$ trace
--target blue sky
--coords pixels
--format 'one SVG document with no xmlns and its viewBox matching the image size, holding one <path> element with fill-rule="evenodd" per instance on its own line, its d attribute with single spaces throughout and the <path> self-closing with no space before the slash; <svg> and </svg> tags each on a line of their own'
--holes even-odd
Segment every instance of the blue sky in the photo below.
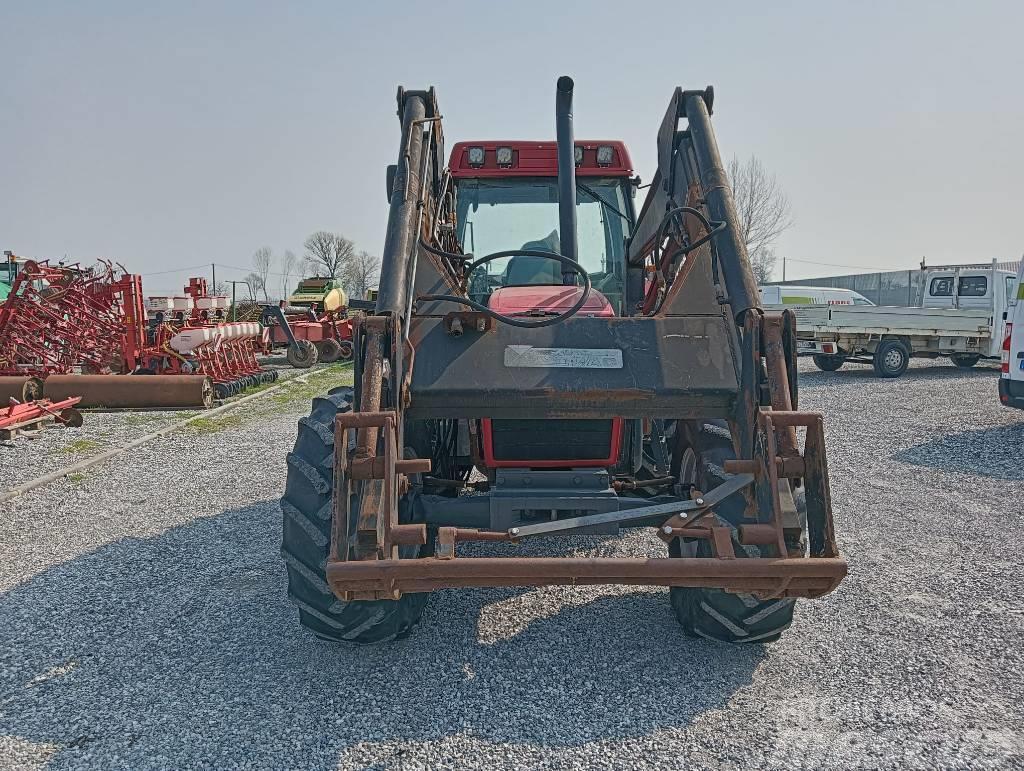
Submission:
<svg viewBox="0 0 1024 771">
<path fill-rule="evenodd" d="M 219 276 L 241 278 L 259 246 L 299 252 L 305 235 L 318 228 L 340 231 L 368 251 L 380 253 L 386 221 L 384 168 L 398 156 L 395 86 L 437 86 L 447 139 L 554 137 L 554 80 L 563 73 L 576 79 L 576 129 L 581 138 L 624 138 L 644 179 L 653 172 L 656 131 L 673 88 L 716 86 L 715 126 L 723 156 L 756 154 L 779 179 L 792 201 L 795 225 L 779 242 L 791 278 L 865 270 L 911 268 L 925 255 L 931 263 L 1018 258 L 1024 249 L 1024 45 L 1024 3 L 639 2 L 625 3 L 262 3 L 0 2 L 0 191 L 0 247 L 33 257 L 114 258 L 145 275 L 147 292 L 176 289 L 194 266 L 218 262 Z"/>
</svg>

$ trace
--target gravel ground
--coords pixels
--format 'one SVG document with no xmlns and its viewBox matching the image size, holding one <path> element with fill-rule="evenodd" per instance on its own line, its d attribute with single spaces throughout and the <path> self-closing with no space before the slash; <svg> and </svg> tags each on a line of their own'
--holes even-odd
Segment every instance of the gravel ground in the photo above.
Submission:
<svg viewBox="0 0 1024 771">
<path fill-rule="evenodd" d="M 139 437 L 199 413 L 200 411 L 178 410 L 117 411 L 103 412 L 89 410 L 84 412 L 84 422 L 80 428 L 67 428 L 55 426 L 33 434 L 23 434 L 12 440 L 0 440 L 0 468 L 4 469 L 0 482 L 0 493 L 44 474 L 73 465 L 91 456 L 125 444 Z M 287 365 L 282 356 L 265 357 L 261 362 L 265 369 L 280 370 L 279 379 L 305 374 L 306 370 L 297 370 Z M 234 399 L 252 393 L 251 388 Z"/>
<path fill-rule="evenodd" d="M 737 648 L 682 638 L 662 588 L 561 587 L 438 592 L 411 638 L 387 646 L 355 649 L 324 644 L 302 633 L 284 593 L 284 570 L 278 557 L 283 463 L 308 396 L 301 387 L 203 431 L 188 430 L 142 447 L 131 457 L 0 506 L 0 768 L 606 768 L 757 767 L 790 768 L 1021 767 L 1024 763 L 1024 629 L 1021 503 L 1024 490 L 1024 415 L 999 406 L 993 370 L 959 371 L 943 363 L 916 367 L 897 381 L 881 381 L 855 364 L 829 375 L 801 366 L 801 407 L 825 410 L 839 540 L 851 563 L 851 575 L 833 596 L 800 604 L 793 628 L 774 646 Z M 657 542 L 644 533 L 617 539 L 576 539 L 568 547 L 580 553 L 661 554 Z"/>
</svg>

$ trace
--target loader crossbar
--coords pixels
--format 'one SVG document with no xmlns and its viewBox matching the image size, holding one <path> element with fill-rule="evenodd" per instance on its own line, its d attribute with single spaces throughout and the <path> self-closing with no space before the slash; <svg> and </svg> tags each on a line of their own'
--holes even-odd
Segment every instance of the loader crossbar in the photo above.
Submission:
<svg viewBox="0 0 1024 771">
<path fill-rule="evenodd" d="M 847 573 L 847 564 L 844 558 L 724 559 L 710 558 L 675 559 L 671 558 L 603 558 L 470 557 L 453 559 L 426 558 L 411 560 L 390 560 L 331 562 L 327 564 L 327 579 L 333 591 L 340 596 L 346 592 L 379 592 L 383 596 L 404 592 L 423 592 L 445 588 L 514 586 L 620 584 L 722 588 L 727 591 L 751 593 L 765 599 L 787 597 L 819 597 L 835 589 Z"/>
</svg>

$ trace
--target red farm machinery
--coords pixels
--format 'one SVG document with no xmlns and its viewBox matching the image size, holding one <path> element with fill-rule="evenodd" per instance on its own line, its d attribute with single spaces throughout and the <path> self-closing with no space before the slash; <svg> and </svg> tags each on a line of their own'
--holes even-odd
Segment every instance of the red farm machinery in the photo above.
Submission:
<svg viewBox="0 0 1024 771">
<path fill-rule="evenodd" d="M 274 347 L 287 346 L 286 359 L 293 367 L 306 368 L 318 362 L 327 363 L 350 360 L 353 356 L 352 333 L 354 317 L 358 312 L 373 311 L 375 303 L 348 297 L 339 280 L 320 277 L 301 279 L 295 291 L 287 300 L 275 305 L 265 305 L 259 321 L 268 329 L 270 345 Z"/>
<path fill-rule="evenodd" d="M 213 395 L 224 398 L 256 383 L 273 380 L 276 373 L 264 371 L 254 358 L 264 333 L 259 324 L 224 322 L 219 298 L 209 296 L 204 279 L 192 279 L 183 298 L 149 298 L 148 311 L 143 299 L 141 277 L 104 261 L 92 269 L 25 260 L 15 278 L 8 296 L 0 308 L 0 375 L 15 378 L 35 377 L 44 381 L 46 396 L 69 391 L 83 396 L 83 406 L 173 407 L 210 405 Z"/>
<path fill-rule="evenodd" d="M 657 135 L 657 170 L 638 214 L 632 201 L 639 187 L 626 147 L 618 141 L 575 141 L 570 77 L 556 84 L 556 142 L 486 141 L 457 143 L 447 161 L 435 91 L 398 91 L 401 141 L 397 165 L 387 169 L 389 216 L 376 309 L 354 323 L 355 387 L 325 393 L 301 422 L 281 507 L 289 590 L 304 625 L 327 640 L 371 642 L 404 636 L 420 618 L 430 590 L 454 587 L 562 584 L 668 585 L 671 603 L 685 634 L 738 643 L 774 641 L 790 624 L 796 598 L 819 597 L 835 589 L 848 570 L 835 539 L 821 414 L 798 410 L 794 315 L 762 310 L 712 126 L 713 90 L 675 90 Z M 647 528 L 663 542 L 664 557 L 521 557 L 515 547 L 521 540 L 577 534 L 615 534 L 627 528 Z M 488 547 L 458 552 L 466 542 L 488 542 Z"/>
</svg>

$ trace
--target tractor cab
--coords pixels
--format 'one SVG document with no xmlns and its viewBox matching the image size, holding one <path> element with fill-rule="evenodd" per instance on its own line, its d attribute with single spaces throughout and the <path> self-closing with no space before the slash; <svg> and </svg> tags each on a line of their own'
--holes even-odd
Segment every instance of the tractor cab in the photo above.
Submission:
<svg viewBox="0 0 1024 771">
<path fill-rule="evenodd" d="M 449 165 L 456 196 L 456 235 L 464 251 L 478 255 L 510 250 L 560 252 L 558 171 L 556 142 L 464 142 L 454 145 Z M 616 141 L 584 142 L 575 142 L 578 262 L 591 279 L 592 296 L 581 311 L 585 315 L 622 315 L 626 260 L 626 242 L 634 222 L 632 164 L 624 144 Z M 529 254 L 513 254 L 478 267 L 469 278 L 469 298 L 500 312 L 521 315 L 557 314 L 574 305 L 580 294 L 578 275 L 564 273 L 558 261 Z"/>
</svg>

